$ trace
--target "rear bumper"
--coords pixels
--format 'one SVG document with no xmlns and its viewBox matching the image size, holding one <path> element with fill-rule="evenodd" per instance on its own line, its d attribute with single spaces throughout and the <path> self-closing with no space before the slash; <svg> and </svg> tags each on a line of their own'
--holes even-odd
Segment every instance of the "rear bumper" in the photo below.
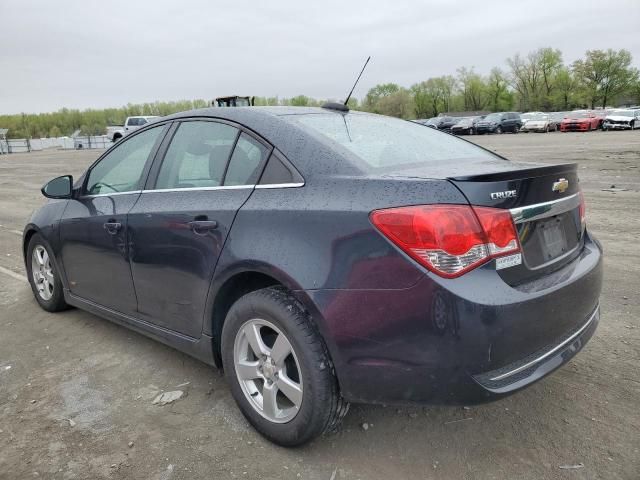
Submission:
<svg viewBox="0 0 640 480">
<path fill-rule="evenodd" d="M 312 317 L 317 318 L 332 355 L 343 395 L 350 401 L 367 403 L 468 404 L 484 402 L 510 394 L 539 380 L 571 359 L 591 338 L 599 320 L 598 302 L 602 280 L 601 248 L 587 236 L 583 253 L 574 261 L 540 280 L 516 287 L 509 286 L 498 276 L 492 262 L 457 279 L 447 280 L 428 274 L 413 287 L 400 290 L 324 290 L 298 292 L 299 299 L 310 306 Z"/>
</svg>

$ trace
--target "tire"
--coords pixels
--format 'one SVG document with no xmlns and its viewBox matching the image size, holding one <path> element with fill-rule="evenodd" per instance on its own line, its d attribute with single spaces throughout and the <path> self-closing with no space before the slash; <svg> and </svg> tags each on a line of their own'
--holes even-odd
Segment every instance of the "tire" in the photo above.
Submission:
<svg viewBox="0 0 640 480">
<path fill-rule="evenodd" d="M 545 128 L 544 133 L 549 133 L 550 130 L 548 124 Z"/>
<path fill-rule="evenodd" d="M 503 132 L 502 128 L 503 127 L 499 126 L 495 129 L 495 133 L 498 134 L 502 134 Z"/>
<path fill-rule="evenodd" d="M 298 301 L 283 288 L 271 287 L 249 293 L 242 297 L 231 307 L 223 326 L 221 351 L 225 375 L 230 385 L 232 394 L 244 416 L 258 432 L 276 444 L 288 447 L 299 446 L 322 434 L 336 429 L 348 409 L 349 404 L 341 397 L 331 360 L 324 341 Z M 265 391 L 273 401 L 274 408 L 265 408 Z M 244 364 L 242 381 L 237 367 Z M 290 353 L 270 356 L 276 350 Z M 256 348 L 260 353 L 260 359 L 256 353 Z M 275 348 L 277 343 L 283 348 Z M 275 389 L 276 394 L 268 394 Z"/>
<path fill-rule="evenodd" d="M 52 252 L 40 234 L 36 233 L 31 238 L 27 247 L 26 263 L 27 267 L 27 276 L 34 296 L 40 307 L 49 312 L 58 312 L 69 308 L 64 299 L 63 287 L 59 273 L 56 267 L 55 258 Z"/>
</svg>

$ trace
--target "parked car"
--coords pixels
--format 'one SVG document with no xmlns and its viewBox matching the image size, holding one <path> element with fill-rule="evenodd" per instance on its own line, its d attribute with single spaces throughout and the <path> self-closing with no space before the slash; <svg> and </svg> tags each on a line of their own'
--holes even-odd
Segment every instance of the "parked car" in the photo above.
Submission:
<svg viewBox="0 0 640 480">
<path fill-rule="evenodd" d="M 605 118 L 602 125 L 603 131 L 618 129 L 628 129 L 633 130 L 636 128 L 640 127 L 640 110 L 624 109 L 618 109 L 610 112 Z"/>
<path fill-rule="evenodd" d="M 471 135 L 475 134 L 475 127 L 476 123 L 480 120 L 480 117 L 462 117 L 456 124 L 451 127 L 451 133 L 458 135 Z"/>
<path fill-rule="evenodd" d="M 585 209 L 575 164 L 552 165 L 513 162 L 463 140 L 404 120 L 348 110 L 342 104 L 325 108 L 291 107 L 211 108 L 176 114 L 140 128 L 109 149 L 76 181 L 69 175 L 50 180 L 41 190 L 51 200 L 34 213 L 24 229 L 23 244 L 26 270 L 35 299 L 42 308 L 53 313 L 74 305 L 154 338 L 213 365 L 223 366 L 232 393 L 246 419 L 262 434 L 280 445 L 299 445 L 336 426 L 351 402 L 396 403 L 473 403 L 502 398 L 535 382 L 569 361 L 588 341 L 598 325 L 602 272 L 601 249 L 585 225 Z"/>
<path fill-rule="evenodd" d="M 590 111 L 579 110 L 581 111 L 568 112 L 566 117 L 562 121 L 560 125 L 560 132 L 577 131 L 589 131 L 596 130 L 603 121 Z"/>
<path fill-rule="evenodd" d="M 521 131 L 526 132 L 543 132 L 547 133 L 551 131 L 557 131 L 558 127 L 558 123 L 554 120 L 550 114 L 542 113 L 536 115 L 530 116 L 524 125 L 522 126 Z"/>
<path fill-rule="evenodd" d="M 483 119 L 476 123 L 476 133 L 480 134 L 489 133 L 499 133 L 508 132 L 517 133 L 522 126 L 522 122 L 518 113 L 514 112 L 503 112 L 501 113 L 493 113 L 488 115 Z"/>
<path fill-rule="evenodd" d="M 437 129 L 447 132 L 451 132 L 452 127 L 458 123 L 460 121 L 461 117 L 457 117 L 443 116 L 445 117 L 440 117 L 441 119 L 437 125 Z"/>
<path fill-rule="evenodd" d="M 434 118 L 424 119 L 420 119 L 412 120 L 412 122 L 427 126 L 431 128 L 437 129 L 438 121 L 438 117 L 432 117 Z"/>
<path fill-rule="evenodd" d="M 115 143 L 125 136 L 140 128 L 155 119 L 160 118 L 157 116 L 130 116 L 132 117 L 127 117 L 123 126 L 113 126 L 107 127 L 107 135 L 109 139 Z"/>
<path fill-rule="evenodd" d="M 527 121 L 535 117 L 539 117 L 539 116 L 544 114 L 546 112 L 527 112 L 520 115 L 520 116 L 523 126 L 523 128 Z"/>
</svg>

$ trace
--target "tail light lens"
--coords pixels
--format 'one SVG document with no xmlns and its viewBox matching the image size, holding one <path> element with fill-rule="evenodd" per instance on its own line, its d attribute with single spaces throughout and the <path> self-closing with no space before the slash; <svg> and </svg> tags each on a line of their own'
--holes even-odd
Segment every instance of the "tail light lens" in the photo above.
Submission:
<svg viewBox="0 0 640 480">
<path fill-rule="evenodd" d="M 370 216 L 373 225 L 395 244 L 416 261 L 430 270 L 445 278 L 457 277 L 496 257 L 520 251 L 520 245 L 510 212 L 504 210 L 485 207 L 474 207 L 462 205 L 424 205 L 393 208 L 373 211 Z"/>
<path fill-rule="evenodd" d="M 579 213 L 581 224 L 582 230 L 584 230 L 586 223 L 586 205 L 583 192 L 579 191 L 580 204 L 579 205 Z"/>
</svg>

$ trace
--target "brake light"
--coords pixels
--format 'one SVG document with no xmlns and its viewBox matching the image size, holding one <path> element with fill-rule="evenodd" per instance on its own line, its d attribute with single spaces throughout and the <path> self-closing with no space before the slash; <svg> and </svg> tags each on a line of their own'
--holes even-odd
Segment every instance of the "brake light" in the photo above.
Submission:
<svg viewBox="0 0 640 480">
<path fill-rule="evenodd" d="M 370 216 L 373 225 L 407 254 L 419 263 L 440 276 L 447 278 L 457 277 L 496 257 L 521 251 L 515 227 L 509 211 L 485 207 L 474 207 L 463 205 L 423 205 L 393 208 L 373 211 Z"/>
<path fill-rule="evenodd" d="M 586 223 L 586 204 L 583 193 L 580 189 L 579 194 L 580 203 L 579 206 L 579 213 L 581 224 L 582 230 L 584 230 Z"/>
</svg>

